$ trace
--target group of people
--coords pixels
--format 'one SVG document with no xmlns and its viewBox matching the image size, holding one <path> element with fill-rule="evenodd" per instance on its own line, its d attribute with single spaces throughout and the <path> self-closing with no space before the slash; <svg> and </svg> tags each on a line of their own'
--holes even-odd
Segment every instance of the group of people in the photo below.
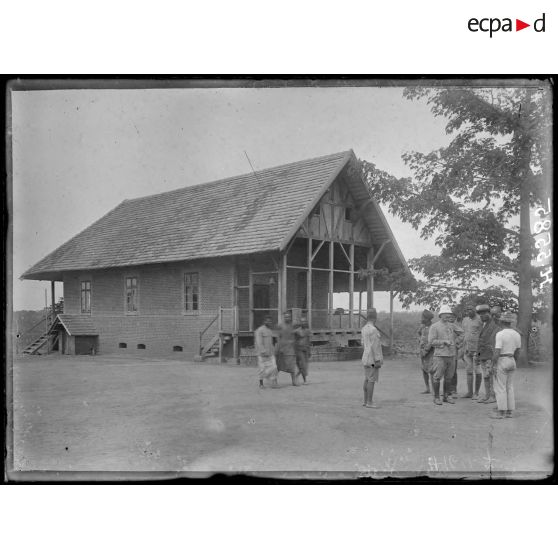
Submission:
<svg viewBox="0 0 558 558">
<path fill-rule="evenodd" d="M 311 349 L 310 332 L 306 317 L 302 317 L 299 324 L 293 326 L 291 313 L 287 312 L 283 316 L 283 322 L 279 329 L 277 343 L 273 344 L 272 321 L 271 316 L 266 316 L 263 323 L 255 332 L 255 345 L 258 363 L 259 387 L 264 388 L 264 379 L 271 380 L 271 387 L 278 387 L 277 377 L 279 372 L 290 373 L 293 386 L 299 386 L 298 377 L 302 376 L 303 385 L 308 383 L 308 364 Z"/>
<path fill-rule="evenodd" d="M 422 372 L 425 385 L 425 394 L 433 393 L 434 405 L 454 404 L 457 396 L 457 365 L 460 358 L 464 359 L 467 379 L 467 392 L 461 397 L 487 404 L 497 402 L 497 411 L 491 418 L 511 418 L 515 409 L 513 375 L 521 347 L 521 335 L 512 325 L 514 318 L 510 312 L 502 313 L 500 306 L 491 308 L 486 304 L 480 304 L 475 307 L 469 304 L 465 309 L 465 318 L 458 324 L 456 313 L 447 305 L 442 305 L 438 314 L 439 320 L 433 324 L 434 314 L 429 310 L 423 310 L 418 336 Z M 298 377 L 302 376 L 303 384 L 307 384 L 311 344 L 310 332 L 307 319 L 303 316 L 297 325 L 293 326 L 291 313 L 286 312 L 279 329 L 277 343 L 273 343 L 272 320 L 270 316 L 266 316 L 263 323 L 255 332 L 255 344 L 258 362 L 259 386 L 264 389 L 264 380 L 270 380 L 272 387 L 278 387 L 277 376 L 280 371 L 290 374 L 293 386 L 299 386 Z M 377 408 L 373 402 L 374 390 L 383 362 L 380 332 L 376 327 L 377 313 L 374 307 L 367 312 L 367 321 L 360 332 L 363 349 L 362 363 L 364 367 L 363 406 L 370 408 Z M 484 382 L 484 396 L 479 393 Z"/>
<path fill-rule="evenodd" d="M 467 392 L 462 396 L 485 404 L 497 402 L 497 412 L 491 416 L 496 419 L 511 418 L 515 409 L 515 400 L 513 386 L 513 375 L 521 347 L 521 335 L 512 325 L 514 318 L 510 312 L 502 313 L 500 306 L 491 308 L 486 304 L 480 304 L 475 307 L 467 305 L 461 325 L 457 323 L 455 314 L 449 306 L 443 305 L 439 312 L 439 321 L 432 323 L 434 316 L 428 309 L 422 312 L 421 326 L 418 332 L 422 374 L 427 389 L 422 393 L 433 393 L 435 405 L 440 405 L 444 402 L 454 404 L 457 393 L 457 365 L 459 357 L 464 360 L 467 378 Z M 479 393 L 484 381 L 484 397 Z M 440 398 L 440 387 L 443 380 L 442 400 Z"/>
</svg>

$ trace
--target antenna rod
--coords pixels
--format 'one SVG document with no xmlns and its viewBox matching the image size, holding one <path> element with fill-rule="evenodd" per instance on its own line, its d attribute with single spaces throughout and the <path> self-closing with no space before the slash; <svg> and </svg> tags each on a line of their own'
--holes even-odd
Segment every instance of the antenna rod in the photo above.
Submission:
<svg viewBox="0 0 558 558">
<path fill-rule="evenodd" d="M 256 172 L 250 160 L 246 151 L 244 150 L 245 155 L 253 172 L 254 175 L 259 186 L 262 187 L 262 185 L 259 180 Z"/>
</svg>

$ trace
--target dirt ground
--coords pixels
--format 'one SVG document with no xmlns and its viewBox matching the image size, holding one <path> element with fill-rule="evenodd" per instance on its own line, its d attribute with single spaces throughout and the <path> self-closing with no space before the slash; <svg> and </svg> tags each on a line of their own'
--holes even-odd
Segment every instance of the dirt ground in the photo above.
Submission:
<svg viewBox="0 0 558 558">
<path fill-rule="evenodd" d="M 14 400 L 14 470 L 19 471 L 97 472 L 184 472 L 189 475 L 211 472 L 250 472 L 264 475 L 331 479 L 361 476 L 377 477 L 422 475 L 477 478 L 500 477 L 543 478 L 553 471 L 552 374 L 550 366 L 517 370 L 514 381 L 518 409 L 514 419 L 490 420 L 492 406 L 461 398 L 455 405 L 434 406 L 430 396 L 420 394 L 424 386 L 415 360 L 386 360 L 376 391 L 377 410 L 361 407 L 363 371 L 358 361 L 311 363 L 310 384 L 293 388 L 286 373 L 279 376 L 281 389 L 259 389 L 255 369 L 228 365 L 186 363 L 172 360 L 99 356 L 55 356 L 19 357 L 14 363 L 13 378 Z M 459 392 L 464 392 L 465 372 L 459 369 Z"/>
</svg>

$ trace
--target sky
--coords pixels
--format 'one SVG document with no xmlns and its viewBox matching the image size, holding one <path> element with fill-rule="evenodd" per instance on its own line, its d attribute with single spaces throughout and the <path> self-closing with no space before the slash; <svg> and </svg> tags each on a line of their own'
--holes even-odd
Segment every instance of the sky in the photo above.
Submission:
<svg viewBox="0 0 558 558">
<path fill-rule="evenodd" d="M 245 152 L 256 170 L 352 148 L 359 157 L 398 177 L 410 176 L 409 170 L 402 161 L 402 154 L 410 150 L 427 152 L 448 144 L 444 120 L 433 116 L 424 102 L 405 100 L 400 87 L 318 87 L 294 88 L 254 88 L 12 91 L 13 182 L 12 211 L 13 239 L 13 310 L 43 308 L 46 288 L 50 305 L 50 283 L 18 279 L 24 271 L 126 199 L 148 195 L 251 171 Z M 420 239 L 416 231 L 388 213 L 384 206 L 388 220 L 406 259 L 437 251 L 433 241 Z M 389 309 L 388 295 L 376 294 L 375 305 L 380 311 Z M 63 295 L 61 283 L 56 283 L 56 297 Z"/>
</svg>

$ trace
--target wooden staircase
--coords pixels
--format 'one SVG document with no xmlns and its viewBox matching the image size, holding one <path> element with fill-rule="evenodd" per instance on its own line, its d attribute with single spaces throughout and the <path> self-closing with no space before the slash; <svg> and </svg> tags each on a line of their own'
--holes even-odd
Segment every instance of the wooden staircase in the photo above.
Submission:
<svg viewBox="0 0 558 558">
<path fill-rule="evenodd" d="M 25 348 L 21 354 L 32 355 L 38 354 L 39 350 L 49 343 L 53 343 L 56 332 L 50 331 L 43 334 L 37 339 L 32 343 Z"/>
<path fill-rule="evenodd" d="M 195 360 L 203 361 L 209 358 L 219 357 L 220 346 L 221 338 L 221 334 L 216 333 L 207 343 L 200 348 L 200 352 L 199 357 Z M 231 335 L 222 334 L 222 340 L 223 346 L 232 339 Z"/>
</svg>

